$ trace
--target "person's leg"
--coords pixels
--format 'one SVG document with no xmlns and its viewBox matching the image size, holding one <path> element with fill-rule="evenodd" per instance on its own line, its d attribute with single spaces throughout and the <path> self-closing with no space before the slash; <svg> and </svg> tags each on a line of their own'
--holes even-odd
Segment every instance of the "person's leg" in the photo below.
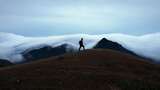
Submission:
<svg viewBox="0 0 160 90">
<path fill-rule="evenodd" d="M 79 52 L 81 49 L 81 45 L 79 48 Z"/>
<path fill-rule="evenodd" d="M 83 50 L 85 50 L 85 46 L 83 44 Z"/>
</svg>

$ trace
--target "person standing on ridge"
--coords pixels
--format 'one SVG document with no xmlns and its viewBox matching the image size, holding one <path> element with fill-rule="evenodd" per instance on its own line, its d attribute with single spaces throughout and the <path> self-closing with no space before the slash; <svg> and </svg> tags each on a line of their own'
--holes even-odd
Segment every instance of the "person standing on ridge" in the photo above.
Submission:
<svg viewBox="0 0 160 90">
<path fill-rule="evenodd" d="M 79 40 L 79 44 L 80 48 L 79 46 L 79 51 L 80 51 L 82 47 L 84 51 L 85 49 L 85 47 L 83 43 L 83 38 L 81 38 L 80 42 Z"/>
</svg>

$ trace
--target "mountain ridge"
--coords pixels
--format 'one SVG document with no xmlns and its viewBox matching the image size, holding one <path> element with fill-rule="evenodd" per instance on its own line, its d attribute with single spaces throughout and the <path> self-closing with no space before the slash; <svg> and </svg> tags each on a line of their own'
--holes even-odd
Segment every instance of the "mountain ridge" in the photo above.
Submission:
<svg viewBox="0 0 160 90">
<path fill-rule="evenodd" d="M 117 42 L 112 41 L 105 38 L 103 38 L 92 48 L 97 49 L 109 49 L 118 51 L 124 53 L 132 55 L 137 57 L 151 61 L 154 61 L 152 59 L 141 56 L 130 50 L 124 47 L 120 44 Z"/>
<path fill-rule="evenodd" d="M 51 45 L 46 45 L 40 48 L 29 50 L 22 53 L 22 54 L 26 61 L 24 62 L 28 62 L 41 59 L 48 58 L 54 56 L 58 56 L 66 53 L 75 52 L 76 51 L 73 46 L 72 46 L 68 44 L 62 44 L 62 45 L 54 47 L 50 46 Z"/>
</svg>

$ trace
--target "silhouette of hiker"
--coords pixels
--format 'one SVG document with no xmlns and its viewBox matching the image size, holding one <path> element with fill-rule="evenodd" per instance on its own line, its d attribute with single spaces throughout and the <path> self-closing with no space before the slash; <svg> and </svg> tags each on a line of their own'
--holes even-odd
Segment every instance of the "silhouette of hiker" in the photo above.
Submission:
<svg viewBox="0 0 160 90">
<path fill-rule="evenodd" d="M 79 44 L 80 48 L 79 46 L 79 51 L 80 51 L 82 47 L 84 51 L 85 49 L 85 47 L 83 43 L 83 38 L 81 38 L 80 42 L 79 40 Z"/>
</svg>

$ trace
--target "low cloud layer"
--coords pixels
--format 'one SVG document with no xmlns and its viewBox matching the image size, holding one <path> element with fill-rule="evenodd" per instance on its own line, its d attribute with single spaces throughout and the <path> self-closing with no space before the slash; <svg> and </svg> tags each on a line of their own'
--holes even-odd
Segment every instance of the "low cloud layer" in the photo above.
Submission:
<svg viewBox="0 0 160 90">
<path fill-rule="evenodd" d="M 26 37 L 8 33 L 0 33 L 0 50 L 1 48 L 0 54 L 0 58 L 3 59 L 7 59 L 14 63 L 19 62 L 23 60 L 21 53 L 28 49 L 38 48 L 41 46 L 46 45 L 50 45 L 54 47 L 65 43 L 70 44 L 78 48 L 78 42 L 81 37 L 83 37 L 87 48 L 91 48 L 100 40 L 105 37 L 106 38 L 113 41 L 120 43 L 122 45 L 126 48 L 138 54 L 139 55 L 147 57 L 155 60 L 156 62 L 160 62 L 160 54 L 159 56 L 160 50 L 160 33 L 148 34 L 149 35 L 139 36 L 133 36 L 122 34 L 112 34 L 94 35 L 80 34 L 68 35 L 58 36 L 40 37 Z"/>
</svg>

